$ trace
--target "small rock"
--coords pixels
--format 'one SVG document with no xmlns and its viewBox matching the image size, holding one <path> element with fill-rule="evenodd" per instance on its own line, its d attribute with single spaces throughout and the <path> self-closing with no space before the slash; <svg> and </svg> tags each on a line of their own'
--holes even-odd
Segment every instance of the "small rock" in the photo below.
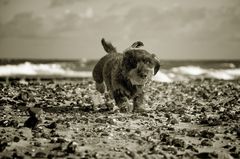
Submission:
<svg viewBox="0 0 240 159">
<path fill-rule="evenodd" d="M 39 147 L 41 147 L 42 143 L 41 145 L 41 142 L 37 142 L 39 141 L 35 142 L 34 141 L 34 146 Z"/>
<path fill-rule="evenodd" d="M 30 96 L 30 93 L 26 91 L 22 91 L 18 96 L 18 99 L 25 101 L 29 101 L 28 100 Z"/>
<path fill-rule="evenodd" d="M 209 138 L 210 139 L 214 137 L 215 136 L 214 132 L 208 131 L 209 130 L 204 130 L 200 132 L 200 136 L 204 138 Z"/>
<path fill-rule="evenodd" d="M 0 152 L 4 151 L 7 146 L 8 146 L 8 142 L 4 141 L 0 141 Z"/>
<path fill-rule="evenodd" d="M 190 137 L 196 137 L 200 135 L 199 131 L 196 129 L 191 129 L 193 130 L 188 130 L 186 135 Z"/>
<path fill-rule="evenodd" d="M 201 141 L 201 145 L 204 146 L 213 146 L 212 142 L 210 140 L 206 139 L 205 139 Z"/>
<path fill-rule="evenodd" d="M 191 122 L 191 117 L 187 115 L 184 115 L 181 119 L 182 122 L 186 122 L 187 123 Z"/>
<path fill-rule="evenodd" d="M 136 129 L 135 132 L 135 133 L 140 134 L 141 134 L 141 133 L 140 129 Z"/>
<path fill-rule="evenodd" d="M 77 143 L 72 141 L 72 142 L 69 143 L 66 150 L 64 150 L 68 153 L 75 153 L 77 148 Z"/>
<path fill-rule="evenodd" d="M 46 157 L 46 153 L 42 152 L 38 152 L 35 154 L 35 158 L 45 158 Z"/>
<path fill-rule="evenodd" d="M 14 120 L 1 120 L 0 122 L 0 126 L 5 127 L 16 127 L 14 128 L 18 127 L 18 123 L 19 125 L 18 121 Z"/>
<path fill-rule="evenodd" d="M 228 150 L 231 152 L 236 152 L 237 149 L 236 146 L 234 146 L 230 149 Z"/>
<path fill-rule="evenodd" d="M 176 118 L 172 118 L 170 121 L 170 124 L 174 125 L 179 123 L 177 119 Z"/>
<path fill-rule="evenodd" d="M 171 153 L 172 154 L 176 155 L 177 153 L 177 149 L 175 147 L 169 146 L 163 146 L 162 149 L 163 151 L 167 151 Z"/>
<path fill-rule="evenodd" d="M 218 154 L 211 152 L 202 152 L 195 155 L 196 156 L 201 159 L 205 159 L 218 158 Z"/>
<path fill-rule="evenodd" d="M 192 145 L 188 145 L 186 149 L 188 149 L 194 152 L 198 152 L 196 153 L 200 152 Z"/>
<path fill-rule="evenodd" d="M 109 133 L 107 132 L 103 132 L 102 131 L 101 136 L 109 136 Z"/>
<path fill-rule="evenodd" d="M 239 159 L 240 157 L 240 152 L 233 152 L 235 153 L 230 153 L 230 155 L 234 158 Z M 232 159 L 232 158 L 231 157 L 231 159 Z"/>
<path fill-rule="evenodd" d="M 15 152 L 12 154 L 12 158 L 15 159 L 24 159 L 24 157 L 17 154 L 17 152 Z"/>
<path fill-rule="evenodd" d="M 28 152 L 23 153 L 27 156 L 32 156 L 32 154 L 31 153 L 27 151 Z"/>
<path fill-rule="evenodd" d="M 15 136 L 13 140 L 15 142 L 19 142 L 20 140 L 21 139 L 17 136 Z"/>
<path fill-rule="evenodd" d="M 57 123 L 56 122 L 52 122 L 52 123 L 46 126 L 47 128 L 51 129 L 55 129 L 57 127 Z"/>
<path fill-rule="evenodd" d="M 230 144 L 226 144 L 228 145 L 223 146 L 223 148 L 228 149 L 232 146 Z"/>
<path fill-rule="evenodd" d="M 161 133 L 160 136 L 160 141 L 163 142 L 169 142 L 170 140 L 170 135 L 166 133 Z"/>
<path fill-rule="evenodd" d="M 222 124 L 222 121 L 220 119 L 216 118 L 210 118 L 209 116 L 208 121 L 208 126 L 217 126 Z"/>
<path fill-rule="evenodd" d="M 172 145 L 173 145 L 177 147 L 183 147 L 181 148 L 185 147 L 185 141 L 182 139 L 178 139 L 176 138 L 172 140 Z"/>
<path fill-rule="evenodd" d="M 137 155 L 135 152 L 131 151 L 126 151 L 126 154 L 133 159 L 135 159 Z"/>
<path fill-rule="evenodd" d="M 240 138 L 240 128 L 238 128 L 236 129 L 237 135 L 237 137 Z"/>
<path fill-rule="evenodd" d="M 57 143 L 65 143 L 67 141 L 65 139 L 61 138 L 57 138 L 56 144 Z"/>
</svg>

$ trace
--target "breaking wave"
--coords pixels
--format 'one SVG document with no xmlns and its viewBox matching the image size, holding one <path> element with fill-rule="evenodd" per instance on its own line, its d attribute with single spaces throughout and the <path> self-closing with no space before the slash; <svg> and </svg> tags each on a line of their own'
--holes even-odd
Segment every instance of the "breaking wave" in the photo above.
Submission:
<svg viewBox="0 0 240 159">
<path fill-rule="evenodd" d="M 154 80 L 162 82 L 167 82 L 180 81 L 192 79 L 203 78 L 209 78 L 227 80 L 233 80 L 239 78 L 240 78 L 240 68 L 236 68 L 220 69 L 211 69 L 213 68 L 205 69 L 198 66 L 182 66 L 180 67 L 175 67 L 168 70 L 163 70 L 159 71 L 155 77 L 154 76 Z"/>
<path fill-rule="evenodd" d="M 15 65 L 6 65 L 0 66 L 0 76 L 16 76 L 20 75 L 33 76 L 54 76 L 73 77 L 91 77 L 91 72 L 89 71 L 76 71 L 66 68 L 65 68 L 60 64 L 55 63 L 49 64 L 35 64 L 28 62 L 26 62 L 21 64 Z"/>
<path fill-rule="evenodd" d="M 153 78 L 154 81 L 164 82 L 183 81 L 189 80 L 192 79 L 205 78 L 209 78 L 227 80 L 233 80 L 239 78 L 240 78 L 240 68 L 212 69 L 214 68 L 203 68 L 199 66 L 181 66 L 179 67 L 175 67 L 167 69 L 161 69 Z M 0 76 L 6 76 L 4 77 L 11 76 L 52 76 L 69 77 L 90 78 L 92 75 L 91 71 L 79 71 L 64 67 L 60 64 L 56 63 L 46 64 L 34 64 L 30 62 L 26 62 L 16 65 L 1 65 L 0 68 Z"/>
</svg>

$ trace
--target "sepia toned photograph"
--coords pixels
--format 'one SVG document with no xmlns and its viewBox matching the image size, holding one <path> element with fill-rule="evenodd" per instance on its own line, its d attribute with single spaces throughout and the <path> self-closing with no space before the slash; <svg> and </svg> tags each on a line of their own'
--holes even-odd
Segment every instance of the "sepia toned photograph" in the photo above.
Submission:
<svg viewBox="0 0 240 159">
<path fill-rule="evenodd" d="M 0 0 L 0 159 L 29 159 L 34 158 L 65 159 L 240 159 L 240 0 L 234 0 Z"/>
</svg>

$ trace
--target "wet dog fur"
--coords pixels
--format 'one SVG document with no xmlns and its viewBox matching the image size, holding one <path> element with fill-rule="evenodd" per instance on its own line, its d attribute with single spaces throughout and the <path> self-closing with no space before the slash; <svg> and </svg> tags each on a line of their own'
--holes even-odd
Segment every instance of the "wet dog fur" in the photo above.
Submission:
<svg viewBox="0 0 240 159">
<path fill-rule="evenodd" d="M 104 93 L 106 90 L 109 91 L 110 95 L 115 101 L 121 112 L 141 112 L 145 111 L 143 104 L 144 94 L 143 90 L 145 85 L 158 71 L 160 67 L 160 63 L 154 54 L 152 54 L 143 49 L 139 48 L 143 46 L 143 42 L 138 41 L 134 43 L 122 53 L 118 53 L 115 47 L 109 42 L 105 41 L 103 38 L 101 41 L 104 49 L 108 54 L 101 58 L 95 66 L 93 70 L 93 78 L 96 83 L 96 88 L 100 93 Z M 130 99 L 134 100 L 133 101 L 133 105 L 128 104 Z"/>
</svg>

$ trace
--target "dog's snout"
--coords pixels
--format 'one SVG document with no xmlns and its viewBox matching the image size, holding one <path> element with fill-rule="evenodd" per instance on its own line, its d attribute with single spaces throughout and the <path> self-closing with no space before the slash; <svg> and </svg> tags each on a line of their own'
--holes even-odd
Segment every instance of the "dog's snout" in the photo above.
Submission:
<svg viewBox="0 0 240 159">
<path fill-rule="evenodd" d="M 140 70 L 137 71 L 138 76 L 142 78 L 146 78 L 147 77 L 147 73 L 143 72 Z"/>
<path fill-rule="evenodd" d="M 141 74 L 140 77 L 142 78 L 146 78 L 147 76 L 147 74 Z"/>
</svg>

